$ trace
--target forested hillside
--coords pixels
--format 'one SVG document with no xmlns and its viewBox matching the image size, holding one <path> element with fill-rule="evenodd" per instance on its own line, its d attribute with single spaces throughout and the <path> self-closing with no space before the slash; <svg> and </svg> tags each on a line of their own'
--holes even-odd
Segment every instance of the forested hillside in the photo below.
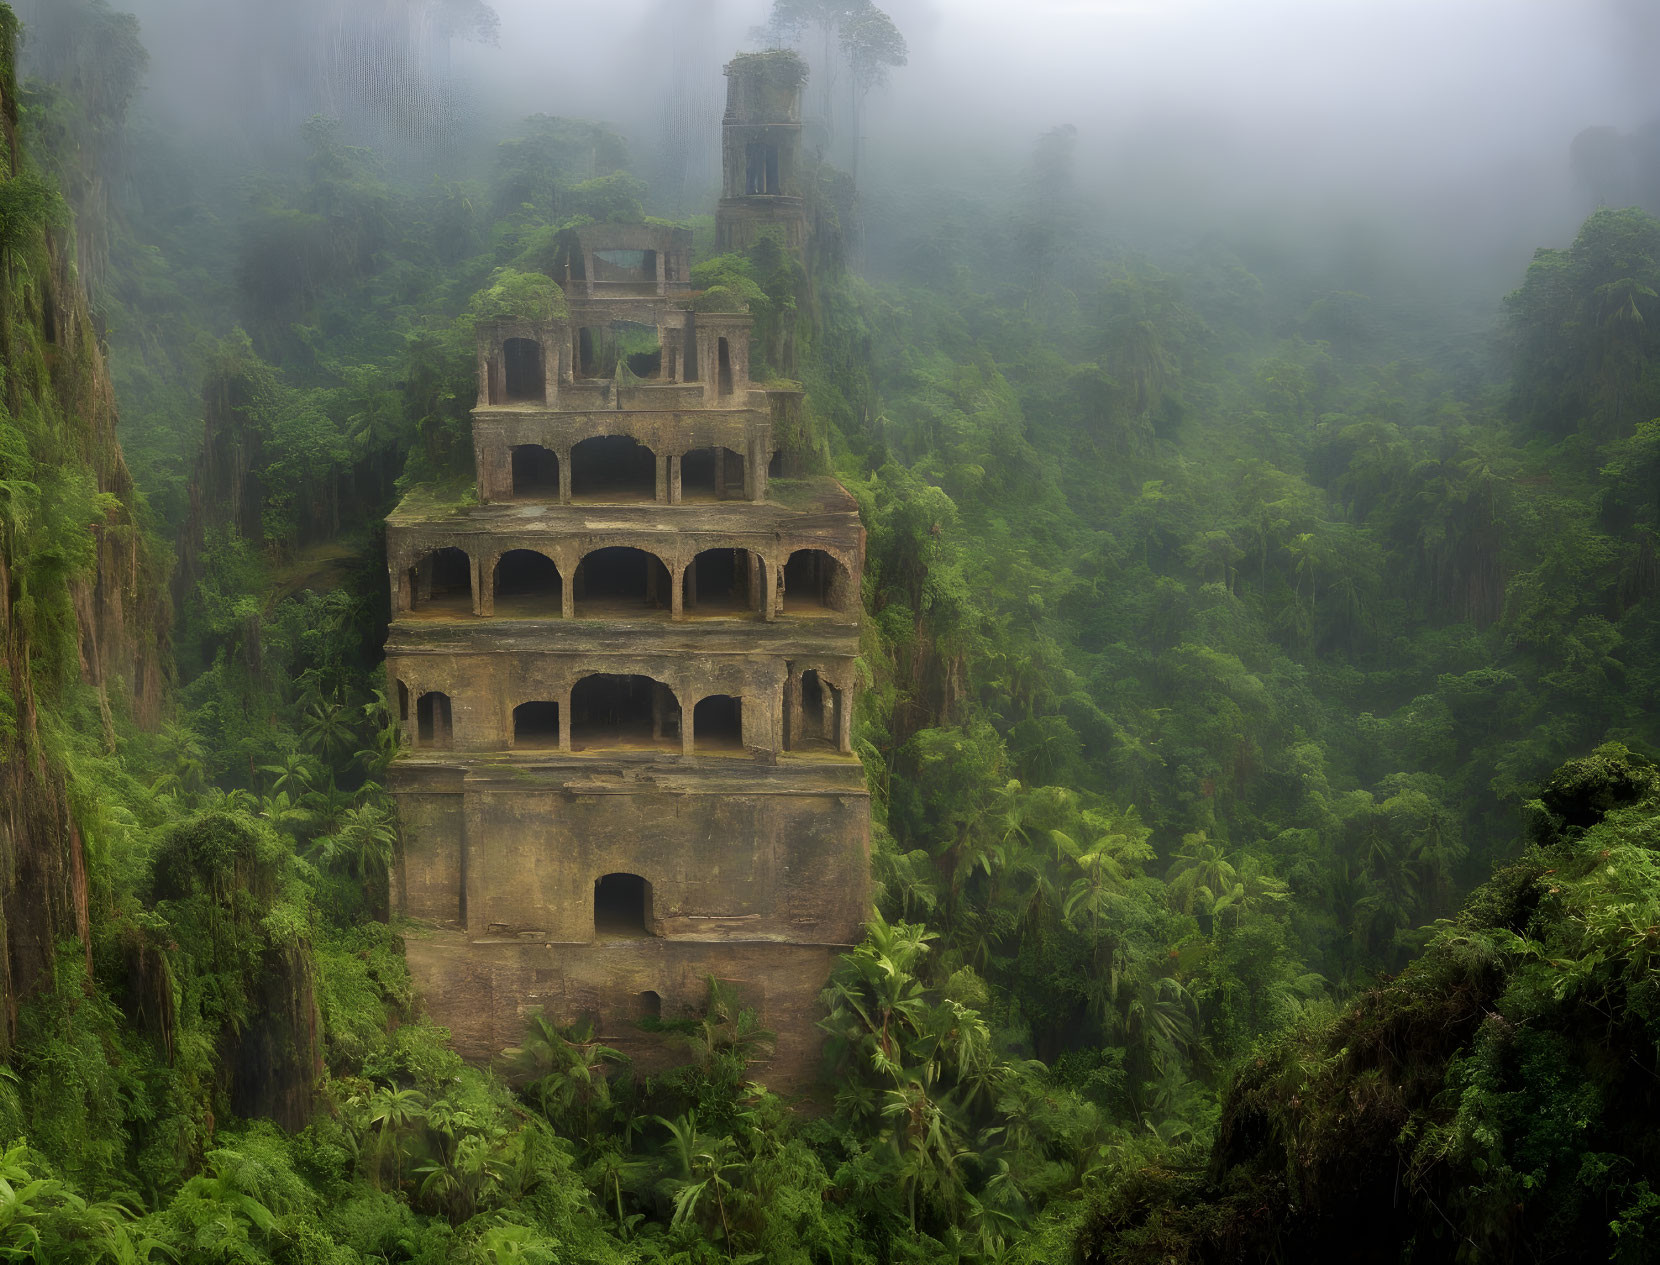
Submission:
<svg viewBox="0 0 1660 1265">
<path fill-rule="evenodd" d="M 768 237 L 743 254 L 715 254 L 711 218 L 695 217 L 695 285 L 749 305 L 752 378 L 807 390 L 787 470 L 835 473 L 857 497 L 870 541 L 855 740 L 874 793 L 878 908 L 824 997 L 829 1049 L 821 1091 L 788 1104 L 748 1079 L 770 1036 L 715 985 L 677 1072 L 641 1078 L 590 1033 L 537 1022 L 498 1069 L 464 1067 L 413 998 L 386 889 L 397 841 L 381 778 L 398 745 L 378 660 L 388 617 L 382 520 L 402 492 L 468 482 L 475 321 L 536 296 L 565 229 L 669 210 L 639 173 L 646 142 L 601 123 L 536 115 L 439 178 L 316 116 L 272 159 L 188 147 L 129 112 L 146 64 L 142 30 L 101 0 L 65 0 L 32 45 L 33 85 L 0 79 L 10 156 L 0 194 L 0 591 L 6 1058 L 0 1081 L 0 1256 L 58 1261 L 799 1262 L 1324 1259 L 1375 1250 L 1374 1260 L 1648 1259 L 1657 1234 L 1652 1118 L 1660 502 L 1660 219 L 1604 207 L 1492 294 L 1360 291 L 1355 270 L 1256 232 L 1135 243 L 1090 209 L 1068 127 L 1035 137 L 1018 183 L 863 194 L 842 170 L 817 168 L 805 262 Z"/>
</svg>

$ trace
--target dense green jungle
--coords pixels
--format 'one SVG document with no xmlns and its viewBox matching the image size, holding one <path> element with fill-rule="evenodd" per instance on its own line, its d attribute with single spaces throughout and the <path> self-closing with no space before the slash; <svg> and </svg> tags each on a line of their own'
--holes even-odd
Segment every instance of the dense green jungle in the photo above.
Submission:
<svg viewBox="0 0 1660 1265">
<path fill-rule="evenodd" d="M 1372 258 L 1373 295 L 1336 261 L 1259 231 L 1138 247 L 1091 207 L 1069 126 L 1032 136 L 1011 180 L 862 199 L 846 164 L 814 170 L 806 260 L 768 236 L 744 254 L 715 254 L 712 221 L 653 195 L 644 142 L 604 123 L 541 115 L 479 140 L 438 176 L 320 114 L 288 131 L 281 161 L 184 145 L 142 114 L 146 32 L 112 0 L 63 0 L 26 28 L 0 4 L 5 177 L 0 184 L 0 847 L 5 956 L 0 1093 L 0 1259 L 63 1262 L 808 1262 L 1647 1261 L 1660 1251 L 1660 365 L 1660 218 L 1610 205 L 1471 302 L 1420 303 L 1386 284 L 1411 261 Z M 855 741 L 873 792 L 877 908 L 825 993 L 822 1090 L 787 1101 L 750 1080 L 770 1035 L 717 985 L 675 1071 L 643 1077 L 587 1030 L 537 1022 L 497 1068 L 463 1065 L 415 1001 L 387 893 L 398 841 L 382 775 L 399 746 L 379 657 L 389 618 L 382 519 L 411 488 L 461 489 L 472 477 L 473 321 L 548 303 L 547 260 L 572 225 L 672 213 L 696 232 L 695 285 L 748 303 L 755 379 L 806 387 L 791 470 L 835 473 L 857 498 L 869 537 Z M 836 38 L 870 77 L 903 74 L 904 40 L 892 23 L 849 37 L 835 8 L 779 2 L 808 54 Z"/>
</svg>

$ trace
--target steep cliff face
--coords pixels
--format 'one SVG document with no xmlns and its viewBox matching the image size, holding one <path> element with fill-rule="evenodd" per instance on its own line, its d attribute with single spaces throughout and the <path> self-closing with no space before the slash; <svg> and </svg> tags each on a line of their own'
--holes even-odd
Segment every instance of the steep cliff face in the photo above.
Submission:
<svg viewBox="0 0 1660 1265">
<path fill-rule="evenodd" d="M 159 718 L 164 686 L 168 610 L 161 564 L 149 552 L 135 515 L 136 497 L 115 433 L 117 413 L 103 355 L 69 251 L 74 227 L 55 188 L 28 169 L 19 145 L 14 59 L 17 25 L 11 11 L 0 4 L 0 166 L 0 475 L 0 650 L 5 678 L 0 684 L 0 915 L 4 920 L 4 960 L 0 964 L 0 1041 L 10 1043 L 18 1001 L 49 978 L 57 943 L 72 935 L 87 943 L 89 916 L 84 848 L 45 719 L 89 686 L 110 742 L 117 711 L 149 726 Z"/>
</svg>

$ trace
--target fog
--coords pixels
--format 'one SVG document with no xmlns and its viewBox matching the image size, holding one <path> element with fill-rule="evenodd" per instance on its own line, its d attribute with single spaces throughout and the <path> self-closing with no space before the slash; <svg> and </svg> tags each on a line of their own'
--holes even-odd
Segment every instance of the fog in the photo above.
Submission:
<svg viewBox="0 0 1660 1265">
<path fill-rule="evenodd" d="M 1062 123 L 1077 127 L 1078 184 L 1127 240 L 1246 230 L 1270 221 L 1297 232 L 1354 231 L 1411 242 L 1433 270 L 1455 265 L 1513 277 L 1534 245 L 1561 242 L 1594 202 L 1568 162 L 1573 137 L 1596 124 L 1626 132 L 1660 115 L 1660 22 L 1641 0 L 965 0 L 894 0 L 885 7 L 909 43 L 910 59 L 865 101 L 861 186 L 873 234 L 920 213 L 910 200 L 925 189 L 1002 190 L 1017 178 L 1037 136 Z M 343 91 L 355 72 L 326 64 L 352 31 L 405 15 L 396 56 L 377 50 L 380 76 L 420 77 L 445 97 L 428 112 L 462 120 L 430 164 L 481 175 L 492 143 L 532 112 L 605 119 L 627 132 L 645 174 L 678 173 L 657 194 L 661 209 L 689 214 L 712 192 L 724 61 L 737 49 L 762 45 L 766 0 L 617 0 L 602 7 L 494 0 L 500 25 L 492 42 L 453 37 L 440 18 L 476 0 L 301 0 L 279 7 L 239 0 L 125 0 L 140 19 L 152 61 L 145 104 L 169 128 L 211 147 L 231 141 L 250 156 L 313 110 L 371 115 L 388 93 Z"/>
</svg>

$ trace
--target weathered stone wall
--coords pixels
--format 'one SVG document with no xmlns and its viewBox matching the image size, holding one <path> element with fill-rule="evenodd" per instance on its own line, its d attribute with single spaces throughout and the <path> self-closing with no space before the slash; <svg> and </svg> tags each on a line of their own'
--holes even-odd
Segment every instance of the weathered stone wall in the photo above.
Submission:
<svg viewBox="0 0 1660 1265">
<path fill-rule="evenodd" d="M 596 1022 L 599 1040 L 630 1055 L 645 1070 L 660 1069 L 686 1059 L 686 1048 L 671 1037 L 644 1031 L 638 1021 L 640 995 L 650 989 L 660 997 L 663 1020 L 696 1016 L 707 994 L 707 981 L 711 976 L 728 984 L 776 1035 L 774 1056 L 753 1070 L 760 1079 L 783 1091 L 807 1085 L 819 1070 L 822 1045 L 820 996 L 841 946 L 755 942 L 715 943 L 654 938 L 611 941 L 583 948 L 515 940 L 471 942 L 461 933 L 417 927 L 406 934 L 407 959 L 431 1013 L 451 1031 L 452 1044 L 466 1058 L 489 1061 L 523 1040 L 529 1015 L 539 1011 L 568 1022 L 586 1018 Z"/>
<path fill-rule="evenodd" d="M 467 1057 L 490 1059 L 522 1038 L 526 1015 L 539 1008 L 563 1022 L 595 1017 L 604 1038 L 654 1066 L 673 1060 L 673 1046 L 637 1027 L 638 996 L 648 990 L 660 996 L 665 1020 L 695 1013 L 705 996 L 708 975 L 733 982 L 780 1038 L 777 1058 L 762 1072 L 773 1084 L 795 1084 L 811 1074 L 816 1062 L 818 1001 L 836 951 L 855 941 L 868 910 L 869 805 L 861 768 L 852 760 L 820 760 L 787 767 L 716 768 L 713 761 L 671 771 L 648 757 L 620 760 L 550 756 L 546 761 L 465 759 L 461 769 L 419 759 L 399 761 L 391 777 L 402 842 L 395 880 L 401 913 L 416 922 L 407 939 L 411 968 L 429 1010 Z M 601 938 L 595 928 L 594 883 L 611 872 L 637 874 L 651 884 L 651 935 Z"/>
</svg>

